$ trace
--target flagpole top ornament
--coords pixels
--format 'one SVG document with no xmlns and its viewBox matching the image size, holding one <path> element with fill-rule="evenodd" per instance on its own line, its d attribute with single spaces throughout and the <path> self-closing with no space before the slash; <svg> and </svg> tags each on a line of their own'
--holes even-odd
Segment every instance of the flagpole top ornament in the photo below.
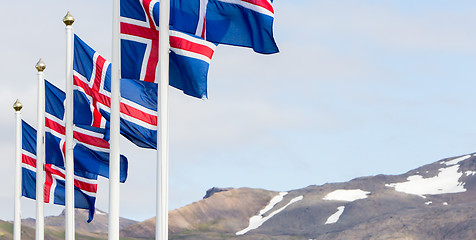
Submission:
<svg viewBox="0 0 476 240">
<path fill-rule="evenodd" d="M 15 103 L 13 105 L 14 110 L 18 112 L 22 110 L 21 109 L 23 108 L 23 106 L 19 100 L 17 99 Z"/>
<path fill-rule="evenodd" d="M 46 66 L 44 62 L 43 62 L 41 58 L 40 58 L 36 65 L 35 64 L 35 68 L 36 68 L 38 72 L 43 72 L 45 70 Z"/>
<path fill-rule="evenodd" d="M 63 21 L 66 26 L 70 26 L 74 23 L 75 19 L 73 17 L 70 13 L 69 10 L 66 15 L 63 19 Z"/>
</svg>

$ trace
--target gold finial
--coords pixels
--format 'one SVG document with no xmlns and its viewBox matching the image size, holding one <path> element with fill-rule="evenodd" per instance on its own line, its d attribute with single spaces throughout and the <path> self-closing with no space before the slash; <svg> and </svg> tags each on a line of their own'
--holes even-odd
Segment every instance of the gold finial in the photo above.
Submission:
<svg viewBox="0 0 476 240">
<path fill-rule="evenodd" d="M 36 68 L 38 72 L 43 72 L 45 70 L 46 66 L 44 62 L 43 62 L 41 58 L 40 58 L 36 65 L 35 64 L 35 68 Z"/>
<path fill-rule="evenodd" d="M 19 111 L 21 110 L 23 106 L 19 100 L 17 99 L 15 103 L 13 105 L 14 110 L 18 112 Z"/>
<path fill-rule="evenodd" d="M 66 26 L 70 26 L 74 23 L 75 19 L 73 17 L 70 13 L 69 10 L 66 15 L 63 19 L 63 21 Z"/>
</svg>

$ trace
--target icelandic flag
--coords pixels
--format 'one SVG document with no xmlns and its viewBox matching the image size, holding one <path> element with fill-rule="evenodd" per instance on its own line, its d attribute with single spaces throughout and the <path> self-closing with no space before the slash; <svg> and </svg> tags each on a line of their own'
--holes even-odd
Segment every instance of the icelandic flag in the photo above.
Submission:
<svg viewBox="0 0 476 240">
<path fill-rule="evenodd" d="M 91 126 L 92 118 L 89 104 L 84 104 L 85 101 L 78 101 L 84 96 L 79 92 L 75 92 L 74 101 L 74 125 L 73 130 L 74 144 L 74 165 L 75 169 L 92 173 L 108 178 L 109 174 L 109 144 L 108 140 L 109 134 L 108 129 Z M 45 80 L 45 145 L 46 163 L 64 167 L 65 145 L 65 133 L 64 110 L 65 93 L 61 90 L 49 82 Z M 128 163 L 126 157 L 121 154 L 120 163 L 120 181 L 125 183 L 127 176 Z"/>
<path fill-rule="evenodd" d="M 217 44 L 225 44 L 252 48 L 256 52 L 264 54 L 270 54 L 279 52 L 273 36 L 274 9 L 272 4 L 274 0 L 171 0 L 171 13 L 170 24 L 175 28 L 182 31 L 194 34 Z"/>
<path fill-rule="evenodd" d="M 74 73 L 74 80 L 73 84 L 76 92 L 81 95 L 78 99 L 85 106 L 87 105 L 93 113 L 101 113 L 92 115 L 93 126 L 98 126 L 103 124 L 102 118 L 104 117 L 106 121 L 105 125 L 109 126 L 111 101 L 111 64 L 83 41 L 79 37 L 75 35 L 74 44 Z M 120 128 L 122 135 L 135 144 L 140 147 L 149 148 L 156 148 L 157 134 L 157 84 L 149 82 L 141 81 L 130 79 L 121 79 Z"/>
<path fill-rule="evenodd" d="M 159 9 L 159 3 L 155 0 L 121 0 L 120 6 L 121 12 L 121 78 L 139 80 L 149 82 L 157 82 L 156 75 L 159 58 L 159 33 L 158 29 Z M 169 69 L 170 79 L 170 85 L 181 90 L 186 94 L 198 98 L 202 98 L 207 96 L 207 76 L 210 62 L 215 50 L 216 45 L 192 34 L 182 32 L 171 28 L 169 32 L 170 34 L 170 65 Z"/>
<path fill-rule="evenodd" d="M 36 199 L 36 130 L 24 121 L 22 121 L 22 196 L 32 199 Z M 90 222 L 93 220 L 95 209 L 95 204 L 97 188 L 97 175 L 83 171 L 75 170 L 74 183 L 75 188 L 74 189 L 75 208 L 89 209 L 89 217 L 87 221 Z M 44 202 L 47 203 L 53 203 L 59 205 L 65 205 L 65 169 L 52 164 L 44 164 L 45 177 Z"/>
</svg>

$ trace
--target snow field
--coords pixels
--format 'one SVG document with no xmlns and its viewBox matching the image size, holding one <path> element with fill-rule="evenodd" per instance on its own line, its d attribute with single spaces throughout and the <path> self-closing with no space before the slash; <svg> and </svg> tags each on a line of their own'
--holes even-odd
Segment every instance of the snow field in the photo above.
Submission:
<svg viewBox="0 0 476 240">
<path fill-rule="evenodd" d="M 287 204 L 281 208 L 271 213 L 268 216 L 264 217 L 262 216 L 269 211 L 278 203 L 282 201 L 285 195 L 287 195 L 287 192 L 281 192 L 281 193 L 273 198 L 268 205 L 259 212 L 259 214 L 254 216 L 250 218 L 248 227 L 242 230 L 237 232 L 236 235 L 243 235 L 247 233 L 247 232 L 251 230 L 256 229 L 262 225 L 265 222 L 277 214 L 282 211 L 290 205 L 303 199 L 303 196 L 299 196 L 294 198 Z"/>
<path fill-rule="evenodd" d="M 370 192 L 367 192 L 359 189 L 355 189 L 349 190 L 340 189 L 332 192 L 326 195 L 323 199 L 323 200 L 344 201 L 350 202 L 361 199 L 365 199 Z"/>
<path fill-rule="evenodd" d="M 329 217 L 325 223 L 326 224 L 333 224 L 337 222 L 342 214 L 343 214 L 345 207 L 346 206 L 341 206 L 337 208 L 338 211 Z"/>
<path fill-rule="evenodd" d="M 465 192 L 464 183 L 459 182 L 459 178 L 464 174 L 462 172 L 458 172 L 459 168 L 459 165 L 455 165 L 448 167 L 439 169 L 439 175 L 429 178 L 424 178 L 420 175 L 414 175 L 407 178 L 407 181 L 398 183 L 386 184 L 387 187 L 393 187 L 396 191 L 405 193 L 410 194 L 417 195 L 423 198 L 426 198 L 425 195 L 434 195 L 450 193 L 454 193 Z M 450 162 L 456 162 L 455 160 Z"/>
</svg>

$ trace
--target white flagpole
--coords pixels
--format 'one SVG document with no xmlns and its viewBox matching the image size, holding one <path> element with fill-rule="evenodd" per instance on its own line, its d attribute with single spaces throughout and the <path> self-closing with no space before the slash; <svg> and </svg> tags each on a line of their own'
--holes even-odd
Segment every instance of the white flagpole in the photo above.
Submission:
<svg viewBox="0 0 476 240">
<path fill-rule="evenodd" d="M 119 141 L 120 135 L 120 75 L 120 25 L 119 21 L 120 13 L 120 0 L 113 0 L 113 25 L 112 48 L 111 85 L 111 104 L 110 127 L 110 145 L 109 180 L 109 212 L 108 235 L 108 240 L 119 240 L 119 212 L 120 184 L 119 186 L 120 178 L 120 145 Z"/>
<path fill-rule="evenodd" d="M 41 58 L 35 66 L 38 72 L 37 76 L 38 84 L 37 107 L 37 150 L 36 173 L 36 230 L 35 234 L 36 236 L 36 240 L 44 240 L 44 178 L 45 180 L 43 167 L 44 161 L 44 129 L 45 107 L 45 100 L 44 75 L 43 71 L 44 71 L 46 67 Z"/>
<path fill-rule="evenodd" d="M 158 156 L 157 169 L 157 195 L 156 199 L 157 203 L 156 232 L 156 239 L 163 240 L 168 240 L 168 139 L 168 97 L 169 75 L 169 28 L 170 0 L 160 0 L 159 27 L 159 70 L 160 76 L 158 94 L 158 128 L 157 151 Z"/>
<path fill-rule="evenodd" d="M 20 202 L 22 191 L 21 192 L 22 186 L 22 172 L 21 168 L 22 156 L 22 129 L 21 114 L 22 104 L 17 99 L 13 106 L 15 113 L 16 128 L 15 129 L 16 140 L 15 159 L 15 169 L 14 192 L 14 229 L 13 240 L 21 240 L 21 207 Z"/>
<path fill-rule="evenodd" d="M 73 31 L 72 24 L 74 23 L 74 19 L 69 12 L 63 19 L 63 21 L 66 26 L 66 91 L 65 118 L 65 186 L 65 240 L 74 240 L 75 236 L 74 206 L 74 161 L 73 150 L 74 146 L 73 139 L 73 118 L 74 114 L 73 103 L 73 50 L 74 52 Z"/>
</svg>

